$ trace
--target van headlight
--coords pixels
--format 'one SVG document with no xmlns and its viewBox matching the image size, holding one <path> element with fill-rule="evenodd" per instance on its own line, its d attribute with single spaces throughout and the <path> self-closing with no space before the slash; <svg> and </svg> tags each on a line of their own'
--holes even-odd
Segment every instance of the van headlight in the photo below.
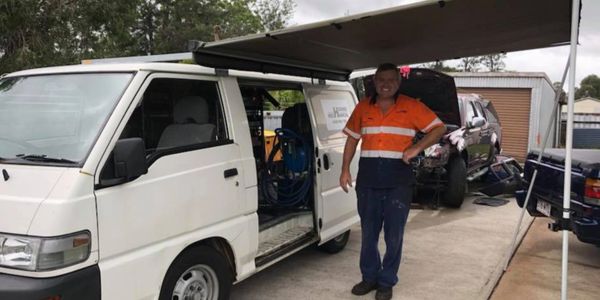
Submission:
<svg viewBox="0 0 600 300">
<path fill-rule="evenodd" d="M 89 257 L 91 248 L 91 240 L 89 232 L 82 232 L 58 237 L 38 237 L 20 236 L 0 233 L 0 267 L 5 267 L 33 271 L 42 271 L 56 269 L 72 265 L 84 261 Z"/>
</svg>

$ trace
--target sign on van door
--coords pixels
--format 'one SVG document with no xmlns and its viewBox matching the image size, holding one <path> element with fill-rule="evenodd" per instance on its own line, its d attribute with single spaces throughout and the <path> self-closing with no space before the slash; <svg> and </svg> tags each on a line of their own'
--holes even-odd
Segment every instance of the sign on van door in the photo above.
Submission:
<svg viewBox="0 0 600 300">
<path fill-rule="evenodd" d="M 356 208 L 356 198 L 354 189 L 350 190 L 350 198 L 339 186 L 339 178 L 341 171 L 343 153 L 346 137 L 342 131 L 356 104 L 357 100 L 350 86 L 330 86 L 304 85 L 305 94 L 308 98 L 307 102 L 313 125 L 313 130 L 316 134 L 315 143 L 318 149 L 316 183 L 317 181 L 316 196 L 317 202 L 316 211 L 320 226 L 320 240 L 325 241 L 338 235 L 359 220 Z M 351 166 L 351 174 L 356 178 L 359 160 L 355 159 Z"/>
</svg>

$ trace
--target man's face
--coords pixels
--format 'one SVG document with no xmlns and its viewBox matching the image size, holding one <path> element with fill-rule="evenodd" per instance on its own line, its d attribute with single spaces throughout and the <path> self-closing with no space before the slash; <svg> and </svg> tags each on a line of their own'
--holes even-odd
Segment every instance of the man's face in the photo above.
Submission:
<svg viewBox="0 0 600 300">
<path fill-rule="evenodd" d="M 387 71 L 382 71 L 375 74 L 374 81 L 377 94 L 381 97 L 386 98 L 391 97 L 393 98 L 398 89 L 400 85 L 400 79 L 398 71 L 394 70 L 385 70 Z"/>
</svg>

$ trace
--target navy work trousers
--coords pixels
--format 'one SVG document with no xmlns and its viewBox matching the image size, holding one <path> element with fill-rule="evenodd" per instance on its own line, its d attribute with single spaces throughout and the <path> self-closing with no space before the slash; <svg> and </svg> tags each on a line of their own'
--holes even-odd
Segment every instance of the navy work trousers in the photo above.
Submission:
<svg viewBox="0 0 600 300">
<path fill-rule="evenodd" d="M 358 211 L 361 219 L 362 235 L 362 241 L 360 259 L 360 267 L 363 281 L 376 282 L 381 286 L 392 287 L 399 281 L 397 275 L 401 259 L 404 229 L 409 212 L 412 195 L 412 185 L 401 185 L 393 188 L 381 188 L 357 187 L 358 205 Z M 379 236 L 383 226 L 386 246 L 385 255 L 382 262 L 378 248 Z"/>
</svg>

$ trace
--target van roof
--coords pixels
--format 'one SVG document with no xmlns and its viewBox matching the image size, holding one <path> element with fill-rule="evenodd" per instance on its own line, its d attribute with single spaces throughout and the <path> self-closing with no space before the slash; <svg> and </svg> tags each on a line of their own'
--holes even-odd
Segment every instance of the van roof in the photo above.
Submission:
<svg viewBox="0 0 600 300">
<path fill-rule="evenodd" d="M 101 72 L 135 72 L 142 71 L 176 73 L 182 73 L 204 75 L 216 75 L 217 69 L 192 64 L 172 63 L 116 63 L 114 64 L 87 64 L 40 68 L 14 72 L 6 75 L 6 77 L 29 76 L 52 74 L 88 73 Z M 303 77 L 274 74 L 268 74 L 257 72 L 248 71 L 228 70 L 227 76 L 245 78 L 302 83 L 317 83 L 312 79 Z M 324 84 L 331 85 L 348 85 L 348 83 L 328 80 Z"/>
<path fill-rule="evenodd" d="M 51 67 L 33 69 L 15 72 L 7 75 L 8 76 L 27 76 L 48 74 L 69 73 L 107 72 L 126 72 L 149 71 L 182 72 L 186 73 L 207 74 L 214 74 L 214 69 L 196 65 L 169 63 L 118 63 L 116 64 L 112 64 L 74 65 Z"/>
</svg>

